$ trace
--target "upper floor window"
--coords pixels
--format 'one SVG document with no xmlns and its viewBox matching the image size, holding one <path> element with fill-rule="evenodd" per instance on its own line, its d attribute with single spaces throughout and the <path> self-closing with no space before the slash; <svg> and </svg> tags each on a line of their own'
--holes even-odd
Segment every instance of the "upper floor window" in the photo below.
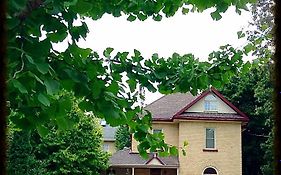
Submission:
<svg viewBox="0 0 281 175">
<path fill-rule="evenodd" d="M 204 107 L 205 111 L 217 111 L 217 98 L 213 95 L 209 94 L 211 95 L 207 95 L 205 98 L 204 103 Z"/>
<path fill-rule="evenodd" d="M 209 148 L 214 149 L 215 147 L 215 129 L 213 128 L 206 128 L 206 148 Z"/>
<path fill-rule="evenodd" d="M 209 167 L 207 168 L 203 171 L 203 175 L 217 175 L 217 173 L 216 169 L 212 168 L 213 167 Z"/>
</svg>

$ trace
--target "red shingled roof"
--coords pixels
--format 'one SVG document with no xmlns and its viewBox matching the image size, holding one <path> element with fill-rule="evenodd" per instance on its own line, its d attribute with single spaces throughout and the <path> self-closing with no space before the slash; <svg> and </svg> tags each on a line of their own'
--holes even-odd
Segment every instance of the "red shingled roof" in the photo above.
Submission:
<svg viewBox="0 0 281 175">
<path fill-rule="evenodd" d="M 144 108 L 148 110 L 152 113 L 153 121 L 165 121 L 170 122 L 175 119 L 194 120 L 204 120 L 227 121 L 239 121 L 246 122 L 249 120 L 247 116 L 237 108 L 225 98 L 214 88 L 210 88 L 209 90 L 205 91 L 197 96 L 193 96 L 192 94 L 188 93 L 182 94 L 184 93 L 177 93 L 164 96 L 152 103 Z M 212 113 L 195 113 L 188 112 L 190 113 L 184 112 L 200 100 L 209 94 L 209 93 L 213 93 L 223 101 L 227 105 L 234 110 L 238 114 L 232 114 Z"/>
</svg>

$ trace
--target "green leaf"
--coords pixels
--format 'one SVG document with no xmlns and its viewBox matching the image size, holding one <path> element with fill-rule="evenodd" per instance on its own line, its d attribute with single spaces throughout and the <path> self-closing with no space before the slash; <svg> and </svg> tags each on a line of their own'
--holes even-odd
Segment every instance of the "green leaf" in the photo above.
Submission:
<svg viewBox="0 0 281 175">
<path fill-rule="evenodd" d="M 182 151 L 183 156 L 186 156 L 186 152 L 183 148 Z"/>
<path fill-rule="evenodd" d="M 170 154 L 174 156 L 177 156 L 178 154 L 178 150 L 175 146 L 171 146 L 173 147 L 170 147 Z"/>
<path fill-rule="evenodd" d="M 183 146 L 184 144 L 184 147 L 188 146 L 188 143 L 185 139 Z"/>
<path fill-rule="evenodd" d="M 109 47 L 107 48 L 105 49 L 107 50 L 104 50 L 103 54 L 106 58 L 110 58 L 110 56 L 111 52 L 115 49 Z"/>
<path fill-rule="evenodd" d="M 20 10 L 24 9 L 27 3 L 27 0 L 11 0 L 13 1 L 9 1 L 14 8 L 18 10 Z"/>
<path fill-rule="evenodd" d="M 221 82 L 216 80 L 213 80 L 212 84 L 214 87 L 219 89 L 221 86 Z"/>
<path fill-rule="evenodd" d="M 91 111 L 92 107 L 93 109 L 93 104 L 91 102 L 87 101 L 83 100 L 85 101 L 80 102 L 79 104 L 79 108 L 83 111 Z"/>
<path fill-rule="evenodd" d="M 245 33 L 241 32 L 243 31 L 238 31 L 237 33 L 238 39 L 245 37 Z"/>
<path fill-rule="evenodd" d="M 136 80 L 132 78 L 131 78 L 127 80 L 127 82 L 129 86 L 131 92 L 134 92 L 136 88 L 137 84 Z"/>
<path fill-rule="evenodd" d="M 244 51 L 246 55 L 247 54 L 255 49 L 255 46 L 254 48 L 253 44 L 250 43 L 248 44 L 244 47 Z"/>
<path fill-rule="evenodd" d="M 58 81 L 50 79 L 46 79 L 45 81 L 44 79 L 44 83 L 46 87 L 47 93 L 47 94 L 52 95 L 53 95 L 59 92 L 60 88 L 58 87 L 60 87 L 60 83 Z"/>
<path fill-rule="evenodd" d="M 251 64 L 248 60 L 242 67 L 242 71 L 241 69 L 242 73 L 247 73 L 249 70 L 251 66 Z"/>
<path fill-rule="evenodd" d="M 64 117 L 66 116 L 57 116 L 56 121 L 57 124 L 60 130 L 65 130 L 69 128 L 70 128 L 70 126 L 66 118 Z"/>
<path fill-rule="evenodd" d="M 211 13 L 211 17 L 215 20 L 220 20 L 222 17 L 218 11 L 213 12 Z"/>
<path fill-rule="evenodd" d="M 49 100 L 44 94 L 40 93 L 37 98 L 39 99 L 37 100 L 45 106 L 50 106 L 50 101 Z"/>
<path fill-rule="evenodd" d="M 189 13 L 189 9 L 187 8 L 182 8 L 182 14 L 186 15 L 187 14 Z"/>
<path fill-rule="evenodd" d="M 59 30 L 58 32 L 52 33 L 47 34 L 47 36 L 51 39 L 49 40 L 55 43 L 58 43 L 63 41 L 68 35 L 67 31 L 63 30 Z"/>
<path fill-rule="evenodd" d="M 37 125 L 36 128 L 38 132 L 41 137 L 45 137 L 48 133 L 49 131 L 45 126 L 41 125 Z"/>
<path fill-rule="evenodd" d="M 27 89 L 17 80 L 13 79 L 15 80 L 12 80 L 12 82 L 15 88 L 16 88 L 22 93 L 28 93 Z"/>
<path fill-rule="evenodd" d="M 142 13 L 138 13 L 137 17 L 138 17 L 139 20 L 143 21 L 147 19 L 147 15 L 146 15 Z"/>
<path fill-rule="evenodd" d="M 11 19 L 7 19 L 7 23 L 6 21 L 7 25 L 7 28 L 10 30 L 14 28 L 20 24 L 20 20 L 17 18 L 13 18 Z"/>
<path fill-rule="evenodd" d="M 127 20 L 132 22 L 132 21 L 136 20 L 136 16 L 130 14 L 128 18 L 127 19 Z"/>
<path fill-rule="evenodd" d="M 93 4 L 84 0 L 78 0 L 78 1 L 75 6 L 70 6 L 74 9 L 73 10 L 80 14 L 84 14 L 88 12 L 93 8 Z"/>
<path fill-rule="evenodd" d="M 28 61 L 32 64 L 34 64 L 34 61 L 31 56 L 30 56 L 26 54 L 25 55 Z"/>
<path fill-rule="evenodd" d="M 42 74 L 46 74 L 48 72 L 49 68 L 49 64 L 47 63 L 35 63 L 36 66 L 38 71 L 42 73 Z"/>
<path fill-rule="evenodd" d="M 153 19 L 156 21 L 161 21 L 162 19 L 162 15 L 158 14 L 154 16 L 153 15 Z"/>
<path fill-rule="evenodd" d="M 95 80 L 97 81 L 93 81 L 91 85 L 92 93 L 92 97 L 96 99 L 97 98 L 98 98 L 103 90 L 104 88 L 105 90 L 105 85 L 104 81 L 100 80 Z"/>
</svg>

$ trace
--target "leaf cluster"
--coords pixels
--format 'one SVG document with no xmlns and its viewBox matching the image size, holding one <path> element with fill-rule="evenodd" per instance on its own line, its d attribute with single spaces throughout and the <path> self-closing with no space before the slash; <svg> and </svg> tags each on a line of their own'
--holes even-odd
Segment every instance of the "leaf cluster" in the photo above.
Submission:
<svg viewBox="0 0 281 175">
<path fill-rule="evenodd" d="M 60 131 L 56 128 L 56 125 L 50 124 L 48 126 L 49 132 L 43 137 L 39 136 L 37 132 L 31 131 L 27 132 L 26 130 L 18 131 L 14 131 L 10 141 L 10 145 L 8 155 L 8 161 L 9 159 L 8 168 L 10 174 L 95 174 L 99 174 L 108 168 L 108 154 L 102 150 L 102 136 L 101 127 L 97 119 L 92 116 L 86 116 L 82 113 L 76 113 L 79 117 L 79 122 L 72 127 L 74 128 Z"/>
<path fill-rule="evenodd" d="M 140 95 L 136 87 L 144 87 L 153 92 L 158 89 L 161 93 L 184 92 L 190 91 L 194 94 L 212 85 L 216 87 L 220 86 L 233 75 L 240 71 L 243 64 L 241 60 L 242 56 L 239 51 L 227 46 L 211 55 L 212 64 L 207 62 L 200 62 L 191 54 L 182 55 L 174 54 L 169 58 L 159 58 L 155 53 L 150 60 L 144 59 L 139 51 L 135 50 L 134 55 L 130 57 L 128 52 L 120 52 L 112 56 L 113 48 L 107 48 L 101 56 L 91 49 L 78 47 L 78 40 L 87 38 L 88 28 L 85 18 L 89 17 L 94 20 L 101 18 L 106 13 L 111 14 L 116 17 L 126 14 L 131 22 L 135 19 L 145 20 L 150 17 L 159 22 L 164 14 L 167 17 L 173 16 L 180 7 L 185 14 L 189 11 L 187 6 L 191 6 L 192 10 L 202 11 L 213 6 L 216 10 L 211 14 L 214 19 L 219 19 L 221 14 L 231 5 L 236 6 L 238 12 L 245 7 L 247 0 L 210 1 L 198 0 L 159 0 L 153 1 L 123 0 L 98 1 L 94 0 L 10 0 L 8 4 L 7 22 L 8 34 L 8 92 L 9 109 L 17 114 L 10 116 L 12 122 L 19 128 L 31 130 L 35 128 L 42 137 L 49 133 L 48 123 L 54 123 L 59 130 L 67 130 L 73 123 L 68 114 L 72 107 L 73 99 L 62 94 L 66 92 L 74 94 L 76 99 L 81 99 L 78 106 L 81 110 L 91 112 L 99 118 L 105 118 L 107 122 L 114 126 L 127 124 L 141 145 L 139 150 L 142 154 L 149 148 L 156 150 L 166 151 L 170 148 L 165 144 L 156 144 L 158 140 L 147 131 L 150 127 L 150 120 L 139 115 L 142 111 L 141 107 L 132 108 Z M 63 51 L 57 51 L 53 44 L 67 42 L 67 48 Z M 226 50 L 230 50 L 233 55 L 227 56 Z M 124 76 L 128 78 L 127 82 L 123 82 Z"/>
</svg>

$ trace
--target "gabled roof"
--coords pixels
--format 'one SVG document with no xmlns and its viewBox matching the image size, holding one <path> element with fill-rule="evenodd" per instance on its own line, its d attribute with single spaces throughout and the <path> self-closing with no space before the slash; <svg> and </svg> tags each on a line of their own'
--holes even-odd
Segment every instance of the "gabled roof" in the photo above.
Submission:
<svg viewBox="0 0 281 175">
<path fill-rule="evenodd" d="M 155 101 L 145 107 L 145 109 L 151 112 L 154 120 L 158 120 L 167 121 L 172 120 L 173 117 L 177 112 L 183 108 L 189 103 L 196 98 L 190 93 L 176 93 L 172 94 L 166 95 Z"/>
<path fill-rule="evenodd" d="M 205 91 L 197 96 L 193 96 L 192 94 L 188 93 L 182 94 L 184 93 L 177 93 L 164 96 L 144 108 L 148 110 L 152 113 L 153 121 L 173 121 L 174 119 L 197 120 L 209 120 L 232 121 L 241 121 L 246 122 L 249 120 L 247 116 L 237 108 L 219 93 L 216 89 L 212 87 L 209 90 Z M 237 113 L 237 114 L 208 113 L 202 112 L 201 113 L 197 112 L 186 112 L 189 108 L 195 104 L 200 100 L 209 94 L 209 93 L 213 93 L 223 101 L 227 105 Z"/>
<path fill-rule="evenodd" d="M 155 153 L 150 153 L 148 159 L 144 159 L 137 153 L 135 153 L 131 152 L 130 148 L 125 148 L 122 150 L 120 150 L 115 153 L 110 157 L 109 162 L 111 167 L 116 167 L 120 166 L 125 167 L 144 167 L 153 166 L 160 167 L 158 166 L 173 167 L 178 167 L 179 165 L 178 157 L 174 156 L 162 157 L 157 156 Z M 149 163 L 156 158 L 161 164 L 162 165 L 150 165 Z"/>
</svg>

